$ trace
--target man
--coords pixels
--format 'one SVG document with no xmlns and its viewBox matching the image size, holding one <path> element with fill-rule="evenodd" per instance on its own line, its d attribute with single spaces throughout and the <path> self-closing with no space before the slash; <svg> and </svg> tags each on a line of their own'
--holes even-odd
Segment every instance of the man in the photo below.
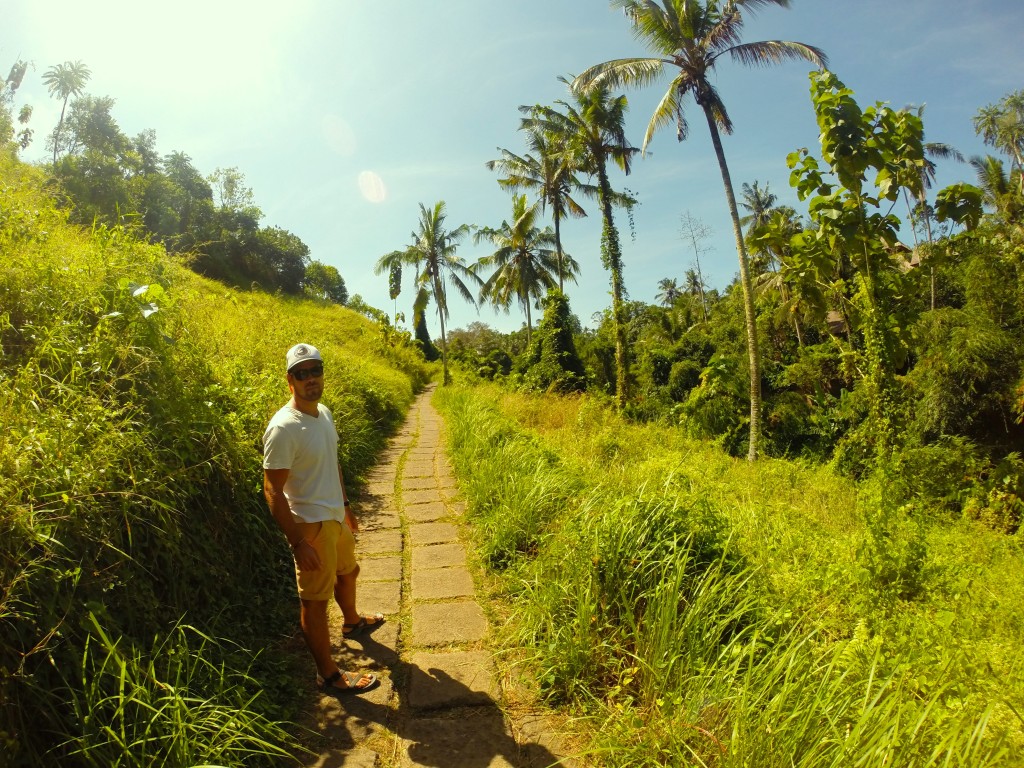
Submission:
<svg viewBox="0 0 1024 768">
<path fill-rule="evenodd" d="M 337 456 L 338 435 L 330 410 L 319 403 L 324 387 L 324 365 L 319 349 L 309 344 L 297 344 L 286 353 L 286 375 L 292 399 L 271 418 L 264 436 L 264 492 L 272 515 L 290 544 L 296 566 L 296 576 L 301 606 L 301 628 L 318 670 L 317 684 L 322 692 L 333 695 L 365 692 L 378 682 L 374 675 L 342 672 L 332 657 L 327 612 L 332 593 L 344 616 L 343 636 L 349 637 L 384 622 L 383 614 L 361 616 L 356 609 L 356 580 L 359 572 L 353 534 L 359 528 L 345 495 L 342 471 Z"/>
</svg>

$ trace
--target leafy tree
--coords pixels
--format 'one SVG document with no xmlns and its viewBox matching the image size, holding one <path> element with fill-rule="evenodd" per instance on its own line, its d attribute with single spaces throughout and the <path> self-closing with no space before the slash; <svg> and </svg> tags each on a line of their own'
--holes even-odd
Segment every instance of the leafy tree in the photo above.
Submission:
<svg viewBox="0 0 1024 768">
<path fill-rule="evenodd" d="M 561 393 L 583 391 L 587 385 L 584 366 L 576 350 L 573 337 L 572 316 L 567 298 L 560 290 L 553 288 L 543 300 L 544 312 L 543 318 L 522 362 L 524 381 L 528 387 L 537 390 Z"/>
<path fill-rule="evenodd" d="M 512 222 L 505 221 L 496 229 L 484 227 L 474 234 L 474 242 L 489 241 L 496 249 L 493 253 L 480 259 L 477 264 L 483 268 L 496 268 L 480 288 L 480 301 L 486 300 L 507 312 L 514 296 L 526 314 L 527 342 L 529 346 L 531 330 L 531 304 L 548 290 L 556 286 L 555 275 L 563 276 L 557 252 L 549 247 L 557 244 L 551 228 L 538 229 L 536 225 L 538 203 L 529 207 L 525 194 L 513 197 Z M 567 260 L 566 267 L 575 267 L 575 263 Z M 573 271 L 569 271 L 568 276 L 573 279 Z"/>
<path fill-rule="evenodd" d="M 464 299 L 475 306 L 474 296 L 463 280 L 468 280 L 478 286 L 482 284 L 481 280 L 456 252 L 459 242 L 471 229 L 464 224 L 448 230 L 445 223 L 447 216 L 445 202 L 440 201 L 430 208 L 421 203 L 418 229 L 412 233 L 413 243 L 404 250 L 391 252 L 380 258 L 375 267 L 376 275 L 391 270 L 394 264 L 412 265 L 416 270 L 415 284 L 417 291 L 414 307 L 414 321 L 417 339 L 421 339 L 421 325 L 427 307 L 432 300 L 437 309 L 441 332 L 441 353 L 444 383 L 448 384 L 450 380 L 447 357 L 445 322 L 448 318 L 447 288 L 449 281 Z"/>
<path fill-rule="evenodd" d="M 322 263 L 316 260 L 312 260 L 306 265 L 303 287 L 306 293 L 344 306 L 348 299 L 348 292 L 344 280 L 336 268 Z"/>
<path fill-rule="evenodd" d="M 164 171 L 171 185 L 169 207 L 174 212 L 175 226 L 162 234 L 171 249 L 177 251 L 189 251 L 209 238 L 215 237 L 212 228 L 214 210 L 212 189 L 209 183 L 194 166 L 190 157 L 183 152 L 175 151 L 164 157 Z"/>
<path fill-rule="evenodd" d="M 207 179 L 210 186 L 215 196 L 215 204 L 221 208 L 232 209 L 241 209 L 255 207 L 254 196 L 251 188 L 245 186 L 245 176 L 235 167 L 224 169 L 219 167 Z"/>
<path fill-rule="evenodd" d="M 132 141 L 123 133 L 112 113 L 114 102 L 113 98 L 87 96 L 74 100 L 62 126 L 61 141 L 65 154 L 55 166 L 55 173 L 74 202 L 73 218 L 82 223 L 91 224 L 96 220 L 119 223 L 123 215 L 134 213 L 137 208 L 130 179 L 139 172 L 140 160 L 134 149 Z"/>
<path fill-rule="evenodd" d="M 523 122 L 524 127 L 557 137 L 572 167 L 597 179 L 598 200 L 602 213 L 601 253 L 603 265 L 610 274 L 612 293 L 612 310 L 615 328 L 616 388 L 617 405 L 622 410 L 629 394 L 629 367 L 624 310 L 626 295 L 622 270 L 621 245 L 613 214 L 613 205 L 633 200 L 613 191 L 608 174 L 608 163 L 616 164 L 627 175 L 630 171 L 632 157 L 638 150 L 630 145 L 625 135 L 624 121 L 628 102 L 624 96 L 613 97 L 607 88 L 595 87 L 585 93 L 573 90 L 574 105 L 560 100 L 555 104 L 564 111 L 544 106 L 533 107 Z"/>
<path fill-rule="evenodd" d="M 790 0 L 661 0 L 660 4 L 654 0 L 612 0 L 612 6 L 622 9 L 633 24 L 635 36 L 656 53 L 655 57 L 612 60 L 590 68 L 576 78 L 574 88 L 583 89 L 648 85 L 666 70 L 674 70 L 675 74 L 648 125 L 643 142 L 645 152 L 654 132 L 674 122 L 680 142 L 687 137 L 688 127 L 683 112 L 683 98 L 690 93 L 704 112 L 718 161 L 734 231 L 743 290 L 750 375 L 750 431 L 748 459 L 757 458 L 760 432 L 760 369 L 752 287 L 738 211 L 719 132 L 732 133 L 732 122 L 710 76 L 718 60 L 726 54 L 744 65 L 763 66 L 789 60 L 807 60 L 818 66 L 825 66 L 825 54 L 818 49 L 802 43 L 775 40 L 750 43 L 740 43 L 744 9 L 755 10 L 764 6 L 788 7 Z"/>
<path fill-rule="evenodd" d="M 18 60 L 12 66 L 7 78 L 0 82 L 0 149 L 4 149 L 8 145 L 12 145 L 23 150 L 27 148 L 32 140 L 33 132 L 28 126 L 32 113 L 32 106 L 24 105 L 18 112 L 17 122 L 22 128 L 16 133 L 15 119 L 13 115 L 13 103 L 15 94 L 20 86 L 28 66 L 27 62 Z"/>
<path fill-rule="evenodd" d="M 863 395 L 869 403 L 870 419 L 865 432 L 857 437 L 861 446 L 871 445 L 880 461 L 888 458 L 895 441 L 893 382 L 895 370 L 906 359 L 907 329 L 913 321 L 914 308 L 901 301 L 908 280 L 890 254 L 898 239 L 899 219 L 890 212 L 903 187 L 916 195 L 921 187 L 924 161 L 923 132 L 920 118 L 908 111 L 895 111 L 881 104 L 861 111 L 850 90 L 829 71 L 811 73 L 811 95 L 820 131 L 822 156 L 833 178 L 820 171 L 818 161 L 803 150 L 789 154 L 792 182 L 801 200 L 809 200 L 809 215 L 814 227 L 791 239 L 792 247 L 824 274 L 839 260 L 846 260 L 854 271 L 855 293 L 849 297 L 849 315 L 863 335 L 865 373 L 862 382 Z"/>
<path fill-rule="evenodd" d="M 62 108 L 58 123 L 53 132 L 51 139 L 53 151 L 53 163 L 56 167 L 58 155 L 63 137 L 62 132 L 66 108 L 69 100 L 72 96 L 80 96 L 91 75 L 89 68 L 80 61 L 67 61 L 62 64 L 56 65 L 47 70 L 43 77 L 43 82 L 50 94 L 62 100 Z"/>
<path fill-rule="evenodd" d="M 965 227 L 968 232 L 975 229 L 981 221 L 984 192 L 977 187 L 964 183 L 958 183 L 949 186 L 940 191 L 936 196 L 936 216 L 939 221 L 951 220 Z"/>
</svg>

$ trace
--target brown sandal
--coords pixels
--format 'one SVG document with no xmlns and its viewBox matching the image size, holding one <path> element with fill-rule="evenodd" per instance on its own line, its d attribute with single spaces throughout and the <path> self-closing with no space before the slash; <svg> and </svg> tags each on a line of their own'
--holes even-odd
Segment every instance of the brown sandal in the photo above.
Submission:
<svg viewBox="0 0 1024 768">
<path fill-rule="evenodd" d="M 338 670 L 322 680 L 318 678 L 318 688 L 322 693 L 338 697 L 346 695 L 363 693 L 375 687 L 379 682 L 376 676 L 370 673 L 360 674 Z M 333 684 L 344 677 L 346 687 L 339 687 Z M 365 677 L 370 681 L 363 685 L 358 685 L 359 681 Z"/>
<path fill-rule="evenodd" d="M 378 612 L 372 615 L 361 616 L 358 622 L 351 624 L 343 624 L 342 632 L 344 637 L 354 637 L 359 635 L 366 631 L 371 631 L 386 621 L 384 615 Z"/>
</svg>

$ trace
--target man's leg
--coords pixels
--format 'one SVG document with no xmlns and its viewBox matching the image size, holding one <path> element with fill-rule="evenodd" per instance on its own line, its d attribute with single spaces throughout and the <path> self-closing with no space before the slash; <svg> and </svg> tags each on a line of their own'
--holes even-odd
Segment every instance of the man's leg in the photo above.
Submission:
<svg viewBox="0 0 1024 768">
<path fill-rule="evenodd" d="M 327 612 L 328 600 L 311 600 L 301 599 L 301 625 L 306 642 L 321 678 L 325 679 L 339 671 L 338 667 L 331 652 L 331 648 Z M 372 682 L 373 678 L 367 675 L 362 675 L 356 685 L 360 687 L 367 686 Z M 333 683 L 335 687 L 342 688 L 348 687 L 346 679 L 343 677 Z"/>
<path fill-rule="evenodd" d="M 327 677 L 339 669 L 331 654 L 330 640 L 327 616 L 328 600 L 313 600 L 301 599 L 301 626 L 308 647 L 314 659 L 318 673 L 323 677 Z"/>
<path fill-rule="evenodd" d="M 357 588 L 356 583 L 360 568 L 358 564 L 349 574 L 338 575 L 335 583 L 334 592 L 335 599 L 343 614 L 345 624 L 353 625 L 359 621 L 360 616 L 357 610 L 356 592 Z"/>
</svg>

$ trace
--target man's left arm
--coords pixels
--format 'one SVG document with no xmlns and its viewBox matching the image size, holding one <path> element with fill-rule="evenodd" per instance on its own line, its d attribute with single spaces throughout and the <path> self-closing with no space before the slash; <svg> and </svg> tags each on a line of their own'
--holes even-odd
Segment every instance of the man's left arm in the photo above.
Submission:
<svg viewBox="0 0 1024 768">
<path fill-rule="evenodd" d="M 350 504 L 345 491 L 345 485 L 342 468 L 340 462 L 338 464 L 338 473 L 342 491 L 345 513 L 345 520 L 353 533 L 358 532 L 358 522 L 351 510 Z"/>
</svg>

